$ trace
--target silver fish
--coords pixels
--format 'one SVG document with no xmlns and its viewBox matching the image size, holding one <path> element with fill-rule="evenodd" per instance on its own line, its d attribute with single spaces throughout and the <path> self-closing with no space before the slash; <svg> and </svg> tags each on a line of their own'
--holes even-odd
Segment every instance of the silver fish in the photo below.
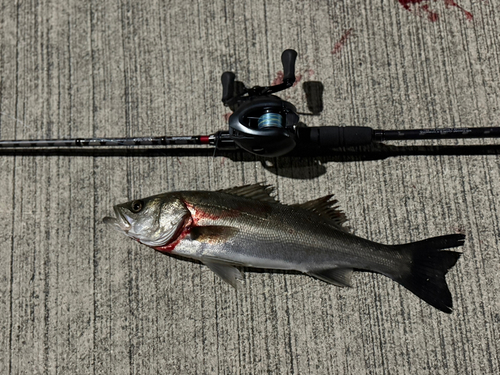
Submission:
<svg viewBox="0 0 500 375">
<path fill-rule="evenodd" d="M 330 195 L 301 204 L 287 205 L 277 202 L 271 195 L 273 187 L 256 184 L 217 191 L 183 191 L 166 193 L 114 206 L 115 217 L 105 217 L 104 221 L 129 237 L 161 252 L 198 260 L 207 266 L 225 281 L 236 287 L 241 275 L 239 267 L 299 271 L 326 282 L 339 286 L 350 286 L 353 269 L 380 273 L 394 280 L 431 305 L 444 312 L 452 313 L 452 298 L 445 279 L 446 272 L 455 265 L 461 253 L 441 250 L 464 245 L 465 236 L 461 234 L 452 234 L 401 245 L 384 245 L 352 235 L 345 226 L 345 215 L 335 206 L 337 201 Z"/>
</svg>

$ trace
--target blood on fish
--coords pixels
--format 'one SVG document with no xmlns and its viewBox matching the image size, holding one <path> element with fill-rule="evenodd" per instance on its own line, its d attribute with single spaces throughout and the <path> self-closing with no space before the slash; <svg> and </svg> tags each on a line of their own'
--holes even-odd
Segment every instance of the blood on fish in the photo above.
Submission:
<svg viewBox="0 0 500 375">
<path fill-rule="evenodd" d="M 187 202 L 183 202 L 188 210 L 189 210 L 190 214 L 189 218 L 185 221 L 178 234 L 173 235 L 173 240 L 165 245 L 156 247 L 153 248 L 158 251 L 168 253 L 172 252 L 175 248 L 186 236 L 190 234 L 194 227 L 198 227 L 200 222 L 204 219 L 211 220 L 218 220 L 224 218 L 236 217 L 240 216 L 240 212 L 235 210 L 233 211 L 225 210 L 222 214 L 218 216 L 198 209 L 193 205 Z"/>
<path fill-rule="evenodd" d="M 187 227 L 189 228 L 184 228 L 184 229 L 180 234 L 174 241 L 167 244 L 163 246 L 155 247 L 154 248 L 155 250 L 166 253 L 171 253 L 175 248 L 191 231 L 191 227 Z"/>
<path fill-rule="evenodd" d="M 153 247 L 154 249 L 161 252 L 168 253 L 172 252 L 175 248 L 180 242 L 183 239 L 191 232 L 191 229 L 193 225 L 193 221 L 191 217 L 189 217 L 189 218 L 185 220 L 182 226 L 178 232 L 178 233 L 174 234 L 173 239 L 174 240 L 164 245 L 163 246 Z"/>
<path fill-rule="evenodd" d="M 225 218 L 235 218 L 241 215 L 241 211 L 239 210 L 225 210 L 219 215 L 215 215 L 201 210 L 190 203 L 184 202 L 185 207 L 190 211 L 190 215 L 181 228 L 178 234 L 174 235 L 172 241 L 162 246 L 154 247 L 155 250 L 166 253 L 172 252 L 175 248 L 186 236 L 190 234 L 192 229 L 195 227 L 202 226 L 199 221 L 208 220 L 216 221 Z M 259 207 L 246 208 L 247 211 L 259 216 L 266 216 L 269 212 L 269 207 L 266 206 L 258 208 Z M 243 206 L 241 210 L 243 210 L 244 210 Z"/>
<path fill-rule="evenodd" d="M 194 226 L 198 225 L 199 221 L 203 219 L 216 220 L 220 219 L 219 218 L 218 216 L 205 212 L 202 211 L 198 209 L 193 205 L 187 202 L 184 202 L 184 203 L 186 207 L 190 212 L 193 223 Z"/>
<path fill-rule="evenodd" d="M 203 220 L 210 220 L 214 221 L 219 220 L 225 218 L 234 218 L 240 216 L 241 212 L 237 210 L 225 210 L 218 215 L 215 215 L 211 213 L 201 210 L 190 203 L 184 202 L 186 208 L 190 211 L 194 227 L 200 224 L 198 223 Z"/>
</svg>

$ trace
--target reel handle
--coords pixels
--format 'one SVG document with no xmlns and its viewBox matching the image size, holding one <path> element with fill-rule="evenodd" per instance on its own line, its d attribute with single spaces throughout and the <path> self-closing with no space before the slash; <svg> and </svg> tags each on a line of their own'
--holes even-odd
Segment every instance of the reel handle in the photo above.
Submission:
<svg viewBox="0 0 500 375">
<path fill-rule="evenodd" d="M 233 96 L 234 94 L 234 90 L 235 74 L 232 72 L 227 71 L 222 74 L 221 79 L 222 84 L 223 88 L 222 102 L 225 103 L 229 101 Z"/>
<path fill-rule="evenodd" d="M 295 81 L 295 64 L 297 56 L 297 51 L 290 49 L 286 49 L 282 54 L 281 58 L 283 67 L 284 75 L 283 81 L 286 85 L 288 87 L 292 86 Z"/>
</svg>

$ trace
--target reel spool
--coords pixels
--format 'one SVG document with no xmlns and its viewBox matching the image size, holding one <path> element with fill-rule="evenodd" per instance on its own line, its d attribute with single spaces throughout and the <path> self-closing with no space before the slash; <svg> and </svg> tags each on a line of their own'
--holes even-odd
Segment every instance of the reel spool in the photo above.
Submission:
<svg viewBox="0 0 500 375">
<path fill-rule="evenodd" d="M 281 156 L 291 151 L 296 146 L 297 138 L 293 127 L 298 124 L 299 118 L 296 112 L 296 108 L 290 103 L 283 100 L 275 96 L 268 96 L 252 98 L 240 106 L 229 118 L 229 133 L 234 142 L 241 148 L 256 155 L 271 157 Z"/>
<path fill-rule="evenodd" d="M 266 113 L 258 118 L 258 128 L 260 129 L 271 128 L 275 127 L 279 128 L 283 127 L 283 118 L 281 114 L 277 113 L 270 112 L 266 112 Z"/>
</svg>

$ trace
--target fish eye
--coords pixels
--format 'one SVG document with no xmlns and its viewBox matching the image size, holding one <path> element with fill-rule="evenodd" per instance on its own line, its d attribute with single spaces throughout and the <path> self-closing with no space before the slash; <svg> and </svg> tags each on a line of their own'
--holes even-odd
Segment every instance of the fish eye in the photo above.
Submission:
<svg viewBox="0 0 500 375">
<path fill-rule="evenodd" d="M 137 201 L 133 201 L 131 205 L 131 211 L 135 213 L 136 213 L 140 212 L 143 208 L 144 204 L 143 201 L 139 200 L 135 200 Z"/>
</svg>

